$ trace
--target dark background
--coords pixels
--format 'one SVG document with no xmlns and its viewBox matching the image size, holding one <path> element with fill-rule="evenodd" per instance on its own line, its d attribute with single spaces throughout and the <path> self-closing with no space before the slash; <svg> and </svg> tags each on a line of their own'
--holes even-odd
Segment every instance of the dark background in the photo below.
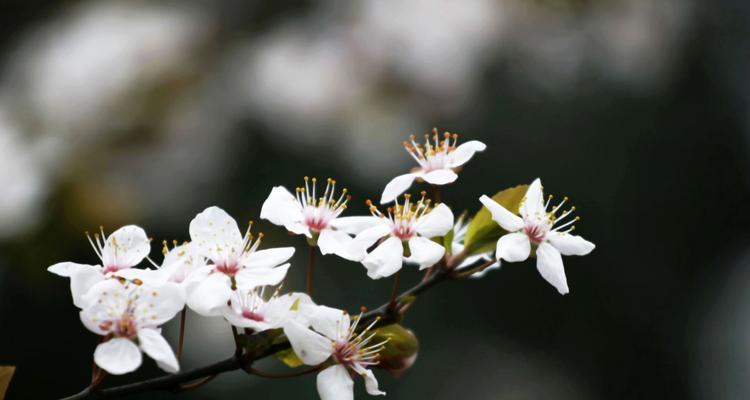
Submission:
<svg viewBox="0 0 750 400">
<path fill-rule="evenodd" d="M 96 262 L 82 232 L 103 225 L 108 232 L 128 222 L 142 225 L 155 240 L 152 256 L 159 260 L 157 243 L 164 239 L 188 240 L 187 225 L 195 214 L 211 204 L 223 207 L 239 221 L 255 220 L 272 185 L 297 186 L 304 175 L 336 178 L 355 195 L 347 214 L 365 213 L 364 199 L 377 199 L 386 181 L 412 166 L 401 140 L 436 126 L 487 143 L 442 197 L 455 211 L 478 209 L 477 197 L 541 177 L 548 193 L 571 196 L 582 219 L 576 231 L 598 245 L 590 256 L 564 258 L 571 294 L 562 297 L 536 273 L 533 261 L 506 265 L 482 279 L 448 282 L 421 296 L 404 321 L 420 337 L 421 349 L 416 365 L 399 379 L 375 372 L 390 399 L 483 399 L 741 399 L 750 397 L 750 272 L 748 268 L 748 66 L 747 6 L 740 2 L 644 1 L 479 1 L 386 3 L 371 7 L 345 2 L 261 2 L 6 1 L 0 20 L 0 363 L 18 366 L 8 398 L 53 398 L 72 394 L 87 386 L 96 338 L 80 324 L 66 281 L 45 271 L 58 261 Z M 351 310 L 384 302 L 391 281 L 369 281 L 362 266 L 325 256 L 316 271 L 316 302 Z M 316 398 L 313 376 L 280 382 L 231 373 L 181 398 Z M 189 315 L 184 368 L 192 368 L 232 354 L 231 335 L 224 322 Z M 303 290 L 304 240 L 260 222 L 269 246 L 293 244 L 299 248 L 285 287 Z M 107 384 L 128 382 L 160 373 L 147 358 L 138 373 L 106 380 Z M 420 279 L 414 268 L 406 268 L 405 285 Z M 175 344 L 175 320 L 164 329 Z M 356 398 L 365 398 L 363 384 L 357 382 Z M 278 362 L 268 361 L 263 368 L 278 368 Z"/>
</svg>

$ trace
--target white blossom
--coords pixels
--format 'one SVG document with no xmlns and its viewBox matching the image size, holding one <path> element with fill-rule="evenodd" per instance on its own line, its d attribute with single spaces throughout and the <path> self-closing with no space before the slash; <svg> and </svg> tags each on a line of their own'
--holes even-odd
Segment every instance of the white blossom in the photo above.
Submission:
<svg viewBox="0 0 750 400">
<path fill-rule="evenodd" d="M 158 287 L 145 284 L 136 285 L 125 280 L 110 279 L 97 284 L 83 297 L 86 305 L 80 312 L 81 321 L 90 331 L 105 337 L 104 342 L 98 345 L 94 353 L 94 361 L 101 368 L 114 375 L 124 374 L 134 371 L 141 365 L 142 359 L 141 351 L 153 358 L 162 369 L 171 373 L 179 371 L 179 364 L 171 348 L 160 332 L 159 326 L 173 318 L 184 306 L 185 301 L 183 292 L 175 283 L 168 283 Z"/>
<path fill-rule="evenodd" d="M 457 146 L 458 134 L 444 133 L 444 139 L 440 140 L 438 132 L 435 127 L 432 137 L 425 135 L 425 145 L 418 144 L 414 135 L 410 136 L 410 142 L 404 142 L 404 147 L 419 165 L 412 172 L 395 177 L 385 186 L 380 202 L 384 204 L 393 201 L 411 186 L 415 179 L 421 179 L 432 185 L 445 185 L 453 182 L 458 178 L 457 169 L 470 160 L 476 152 L 485 150 L 486 145 L 479 141 L 470 141 Z"/>
<path fill-rule="evenodd" d="M 284 331 L 296 355 L 307 365 L 319 365 L 330 358 L 334 363 L 319 373 L 317 377 L 317 388 L 321 400 L 353 400 L 353 382 L 349 370 L 363 377 L 367 392 L 371 395 L 386 395 L 378 387 L 378 382 L 369 367 L 378 364 L 378 355 L 387 341 L 371 344 L 373 336 L 370 331 L 376 320 L 360 332 L 355 331 L 361 318 L 361 313 L 350 327 L 350 315 L 340 310 L 323 306 L 310 307 L 312 330 L 302 323 L 290 319 L 284 326 Z"/>
<path fill-rule="evenodd" d="M 293 247 L 258 250 L 262 237 L 260 232 L 256 240 L 250 232 L 250 228 L 242 235 L 235 220 L 219 207 L 209 207 L 194 218 L 189 225 L 190 235 L 197 254 L 209 260 L 210 264 L 198 268 L 189 276 L 186 282 L 188 295 L 187 303 L 190 308 L 204 316 L 221 316 L 221 307 L 226 305 L 234 288 L 246 291 L 258 286 L 279 284 L 285 277 L 290 264 L 285 263 L 294 253 Z"/>
<path fill-rule="evenodd" d="M 297 187 L 295 191 L 296 195 L 292 195 L 287 189 L 281 186 L 274 187 L 262 207 L 260 217 L 278 225 L 283 226 L 289 231 L 295 234 L 304 235 L 319 247 L 322 254 L 334 254 L 351 261 L 360 261 L 365 255 L 365 250 L 357 246 L 350 235 L 361 221 L 361 217 L 340 217 L 346 208 L 350 198 L 345 187 L 337 198 L 336 195 L 336 181 L 329 178 L 322 194 L 316 192 L 317 179 L 305 177 L 305 187 Z"/>
<path fill-rule="evenodd" d="M 254 288 L 248 291 L 237 290 L 233 292 L 226 306 L 222 308 L 222 314 L 229 323 L 237 327 L 250 329 L 255 332 L 259 332 L 280 327 L 289 319 L 296 319 L 302 321 L 307 321 L 307 316 L 296 310 L 301 306 L 314 304 L 309 296 L 303 293 L 290 293 L 279 296 L 278 289 L 268 298 L 264 298 L 266 286 Z"/>
<path fill-rule="evenodd" d="M 368 248 L 380 241 L 374 249 L 366 255 L 362 262 L 368 272 L 368 276 L 373 279 L 377 279 L 390 276 L 400 270 L 404 261 L 419 265 L 420 270 L 430 267 L 439 261 L 445 255 L 445 247 L 431 240 L 431 238 L 443 236 L 452 228 L 454 220 L 453 213 L 447 205 L 441 203 L 431 208 L 431 201 L 425 199 L 424 191 L 420 200 L 416 202 L 411 202 L 411 195 L 405 194 L 403 205 L 396 202 L 394 207 L 388 207 L 387 216 L 383 214 L 369 201 L 372 217 L 360 224 L 360 229 L 365 228 L 355 237 L 355 241 L 364 248 Z M 408 248 L 408 254 L 404 253 Z"/>
<path fill-rule="evenodd" d="M 520 218 L 486 195 L 481 196 L 480 200 L 491 212 L 493 220 L 509 233 L 501 237 L 497 242 L 496 257 L 511 262 L 525 261 L 531 253 L 532 245 L 536 248 L 537 268 L 542 277 L 555 287 L 562 295 L 569 292 L 561 255 L 586 255 L 594 249 L 595 245 L 579 236 L 570 234 L 578 217 L 567 219 L 575 210 L 575 206 L 563 212 L 562 207 L 568 199 L 564 198 L 559 204 L 549 209 L 551 197 L 545 202 L 540 179 L 536 179 L 529 187 L 519 207 Z"/>
<path fill-rule="evenodd" d="M 150 241 L 142 228 L 132 225 L 128 225 L 117 230 L 107 237 L 101 228 L 101 234 L 94 234 L 94 239 L 88 236 L 89 241 L 102 264 L 96 265 L 81 264 L 72 262 L 62 262 L 49 266 L 48 271 L 57 275 L 70 278 L 71 291 L 74 303 L 79 309 L 83 307 L 82 297 L 94 284 L 139 264 L 150 252 Z"/>
</svg>

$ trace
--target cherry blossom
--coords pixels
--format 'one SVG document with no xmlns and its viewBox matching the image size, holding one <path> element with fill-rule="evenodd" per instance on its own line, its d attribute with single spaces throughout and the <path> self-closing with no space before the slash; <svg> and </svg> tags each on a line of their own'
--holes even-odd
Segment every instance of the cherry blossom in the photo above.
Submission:
<svg viewBox="0 0 750 400">
<path fill-rule="evenodd" d="M 290 264 L 285 263 L 294 253 L 294 247 L 289 247 L 258 250 L 263 236 L 260 232 L 255 239 L 249 229 L 242 235 L 235 220 L 219 207 L 210 207 L 197 215 L 191 222 L 189 229 L 193 245 L 197 254 L 209 260 L 210 264 L 198 268 L 187 277 L 186 284 L 188 294 L 187 303 L 190 308 L 204 316 L 221 316 L 221 307 L 226 305 L 234 288 L 246 291 L 258 286 L 279 284 L 285 277 Z"/>
<path fill-rule="evenodd" d="M 83 308 L 82 296 L 95 284 L 105 279 L 139 264 L 150 253 L 150 241 L 142 228 L 133 225 L 129 225 L 120 228 L 114 232 L 110 236 L 106 236 L 100 227 L 101 234 L 95 233 L 93 239 L 87 234 L 90 243 L 102 264 L 96 265 L 81 264 L 72 262 L 62 262 L 49 266 L 48 271 L 57 275 L 70 278 L 70 286 L 74 305 L 79 308 Z"/>
<path fill-rule="evenodd" d="M 363 377 L 367 393 L 371 395 L 386 395 L 378 387 L 378 382 L 369 367 L 378 364 L 379 353 L 387 341 L 371 344 L 374 335 L 370 331 L 377 319 L 358 333 L 356 330 L 362 314 L 351 325 L 349 315 L 344 311 L 324 306 L 315 306 L 310 312 L 311 329 L 299 322 L 290 319 L 284 326 L 284 331 L 296 355 L 307 365 L 319 365 L 330 358 L 333 364 L 325 368 L 317 376 L 317 388 L 321 400 L 353 400 L 353 381 L 349 373 L 351 371 Z"/>
<path fill-rule="evenodd" d="M 493 220 L 509 233 L 501 237 L 497 242 L 496 255 L 498 259 L 515 262 L 526 260 L 531 253 L 532 247 L 536 249 L 537 268 L 542 277 L 557 289 L 562 295 L 569 292 L 561 255 L 586 255 L 594 249 L 595 245 L 579 236 L 570 234 L 575 228 L 574 224 L 580 217 L 568 218 L 575 210 L 575 206 L 563 211 L 562 206 L 568 201 L 567 197 L 550 209 L 551 196 L 545 203 L 540 179 L 536 179 L 528 188 L 519 208 L 520 218 L 484 194 L 479 200 L 491 211 Z"/>
<path fill-rule="evenodd" d="M 478 140 L 469 141 L 457 146 L 458 135 L 445 132 L 441 141 L 436 127 L 431 138 L 429 134 L 425 134 L 425 141 L 424 146 L 416 142 L 416 137 L 412 135 L 409 141 L 403 143 L 406 150 L 419 165 L 412 172 L 395 177 L 385 187 L 379 203 L 384 204 L 393 201 L 410 187 L 417 178 L 433 185 L 444 185 L 454 182 L 458 177 L 457 170 L 472 158 L 474 154 L 486 150 L 486 145 Z"/>
<path fill-rule="evenodd" d="M 264 297 L 267 286 L 262 286 L 246 291 L 237 290 L 233 292 L 226 306 L 222 308 L 222 314 L 227 321 L 236 327 L 245 328 L 258 332 L 281 327 L 288 319 L 295 318 L 302 321 L 306 321 L 306 316 L 294 309 L 302 306 L 314 304 L 309 296 L 303 293 L 290 293 L 279 296 L 278 289 L 268 298 Z"/>
<path fill-rule="evenodd" d="M 421 270 L 427 268 L 438 262 L 445 255 L 445 247 L 429 239 L 436 237 L 443 236 L 452 228 L 454 221 L 453 212 L 444 204 L 438 204 L 432 207 L 430 199 L 426 199 L 423 191 L 420 201 L 412 202 L 409 194 L 404 195 L 404 200 L 401 205 L 396 201 L 394 207 L 387 208 L 387 215 L 380 212 L 372 202 L 368 201 L 372 215 L 368 221 L 359 225 L 368 227 L 355 236 L 355 241 L 364 248 L 369 248 L 378 242 L 377 246 L 361 260 L 370 278 L 377 279 L 390 276 L 401 269 L 403 262 L 416 263 Z"/>
<path fill-rule="evenodd" d="M 158 287 L 145 284 L 137 285 L 123 279 L 110 279 L 94 285 L 84 297 L 86 305 L 80 312 L 81 321 L 91 331 L 104 337 L 104 341 L 98 345 L 94 353 L 94 361 L 101 368 L 114 375 L 120 375 L 134 371 L 141 365 L 143 352 L 150 356 L 164 370 L 171 373 L 179 371 L 179 364 L 171 348 L 160 332 L 159 326 L 173 318 L 184 306 L 185 301 L 183 292 L 175 283 L 168 283 Z"/>
<path fill-rule="evenodd" d="M 345 210 L 350 197 L 346 188 L 342 190 L 340 195 L 336 197 L 336 181 L 331 178 L 327 179 L 326 186 L 322 194 L 317 192 L 317 178 L 304 177 L 305 187 L 296 187 L 294 196 L 285 188 L 281 186 L 274 187 L 262 207 L 260 217 L 278 225 L 283 226 L 292 233 L 306 236 L 311 242 L 319 247 L 322 254 L 334 254 L 351 261 L 360 261 L 365 255 L 365 251 L 354 244 L 353 240 L 349 234 L 353 232 L 361 221 L 361 217 L 339 217 Z"/>
</svg>

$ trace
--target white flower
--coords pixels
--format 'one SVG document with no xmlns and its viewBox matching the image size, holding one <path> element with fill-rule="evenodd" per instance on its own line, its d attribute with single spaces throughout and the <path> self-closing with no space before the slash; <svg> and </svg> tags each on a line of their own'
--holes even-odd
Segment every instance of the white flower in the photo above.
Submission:
<svg viewBox="0 0 750 400">
<path fill-rule="evenodd" d="M 354 244 L 353 240 L 349 235 L 361 221 L 361 217 L 340 217 L 350 198 L 345 187 L 338 198 L 335 195 L 335 189 L 336 181 L 329 178 L 323 195 L 318 198 L 316 191 L 317 178 L 312 178 L 312 186 L 309 178 L 305 177 L 305 186 L 296 188 L 296 196 L 292 195 L 287 189 L 281 186 L 274 187 L 262 207 L 260 217 L 278 225 L 284 226 L 287 230 L 298 235 L 303 234 L 316 243 L 322 254 L 335 254 L 343 258 L 353 261 L 359 261 L 365 256 L 365 251 Z"/>
<path fill-rule="evenodd" d="M 578 236 L 570 234 L 579 216 L 563 222 L 575 209 L 574 207 L 557 215 L 567 198 L 548 211 L 551 196 L 545 203 L 540 179 L 536 179 L 529 187 L 519 207 L 520 217 L 509 211 L 486 195 L 481 196 L 480 200 L 491 212 L 493 220 L 509 233 L 501 237 L 497 242 L 496 257 L 511 262 L 523 261 L 529 257 L 533 244 L 536 248 L 537 268 L 541 275 L 563 295 L 569 292 L 561 255 L 586 255 L 594 249 L 595 245 Z"/>
<path fill-rule="evenodd" d="M 439 134 L 435 127 L 431 141 L 429 134 L 425 135 L 426 140 L 424 146 L 416 142 L 414 134 L 410 138 L 410 142 L 403 142 L 406 149 L 419 165 L 410 173 L 401 175 L 394 178 L 385 186 L 380 202 L 384 204 L 393 201 L 402 193 L 410 187 L 415 179 L 421 179 L 432 185 L 443 185 L 454 182 L 457 178 L 456 170 L 471 159 L 476 152 L 485 150 L 486 145 L 479 141 L 472 141 L 466 142 L 457 147 L 458 135 L 445 132 L 443 141 L 439 140 Z"/>
<path fill-rule="evenodd" d="M 279 284 L 284 278 L 289 267 L 288 263 L 281 265 L 295 253 L 292 247 L 257 250 L 263 235 L 258 233 L 258 238 L 254 240 L 249 228 L 243 237 L 235 220 L 219 207 L 209 207 L 198 215 L 191 221 L 189 229 L 193 245 L 197 254 L 208 259 L 211 264 L 200 267 L 189 276 L 186 283 L 188 294 L 187 304 L 191 309 L 204 316 L 221 316 L 221 307 L 226 305 L 234 288 L 246 291 L 258 286 Z"/>
<path fill-rule="evenodd" d="M 177 241 L 173 241 L 173 247 L 170 251 L 166 239 L 163 243 L 162 253 L 165 255 L 162 264 L 155 269 L 140 269 L 132 268 L 124 270 L 118 272 L 118 276 L 120 276 L 130 280 L 139 279 L 144 282 L 155 285 L 159 285 L 169 282 L 177 283 L 183 288 L 187 286 L 187 278 L 194 272 L 207 265 L 206 258 L 198 254 L 196 247 L 189 241 L 177 246 Z"/>
<path fill-rule="evenodd" d="M 265 286 L 254 288 L 248 291 L 237 290 L 233 292 L 227 305 L 222 308 L 222 314 L 227 321 L 236 327 L 253 329 L 256 333 L 270 329 L 280 328 L 287 319 L 301 317 L 299 320 L 307 321 L 305 316 L 292 309 L 296 305 L 297 309 L 302 305 L 309 305 L 314 304 L 309 296 L 303 293 L 288 293 L 279 297 L 277 289 L 268 300 L 264 298 Z"/>
<path fill-rule="evenodd" d="M 461 253 L 464 249 L 464 241 L 469 225 L 471 221 L 464 222 L 464 215 L 462 215 L 457 219 L 453 229 L 453 238 L 451 246 L 451 254 L 456 255 Z M 457 267 L 458 270 L 467 269 L 475 265 L 480 261 L 488 261 L 492 259 L 494 251 L 489 251 L 489 252 L 467 256 Z M 498 260 L 481 271 L 479 271 L 474 273 L 469 277 L 477 279 L 482 277 L 491 270 L 498 269 L 500 268 L 500 261 Z"/>
<path fill-rule="evenodd" d="M 48 271 L 57 275 L 71 278 L 71 291 L 74 303 L 78 308 L 83 308 L 82 296 L 95 284 L 115 274 L 139 264 L 150 252 L 150 242 L 143 229 L 133 225 L 129 225 L 120 228 L 107 237 L 101 229 L 101 236 L 95 233 L 94 240 L 88 238 L 95 252 L 101 261 L 101 265 L 91 265 L 68 262 L 57 263 L 49 267 Z"/>
<path fill-rule="evenodd" d="M 418 264 L 420 270 L 430 267 L 439 261 L 445 253 L 445 247 L 429 239 L 435 237 L 444 236 L 453 226 L 454 217 L 449 207 L 443 204 L 438 204 L 434 208 L 430 208 L 430 200 L 426 200 L 422 191 L 422 198 L 417 202 L 411 203 L 409 194 L 404 195 L 405 199 L 403 204 L 395 203 L 395 208 L 388 207 L 386 218 L 369 200 L 370 209 L 373 216 L 359 226 L 370 226 L 363 230 L 356 236 L 355 241 L 364 248 L 369 248 L 381 239 L 386 238 L 362 260 L 370 278 L 377 279 L 389 276 L 400 270 L 404 261 Z M 409 249 L 409 256 L 404 256 L 405 248 Z"/>
<path fill-rule="evenodd" d="M 331 358 L 334 364 L 321 371 L 317 377 L 317 389 L 322 400 L 353 400 L 353 382 L 348 369 L 361 376 L 365 381 L 366 391 L 371 395 L 386 395 L 378 387 L 378 382 L 369 367 L 378 363 L 378 356 L 386 341 L 370 345 L 373 335 L 368 333 L 376 321 L 357 334 L 356 329 L 361 317 L 361 313 L 351 327 L 349 315 L 343 311 L 323 306 L 315 306 L 311 312 L 311 324 L 314 331 L 299 322 L 290 319 L 284 326 L 284 331 L 296 355 L 307 365 L 318 365 Z"/>
<path fill-rule="evenodd" d="M 176 284 L 170 283 L 157 287 L 144 284 L 139 286 L 124 280 L 111 279 L 96 284 L 84 297 L 87 305 L 80 313 L 81 320 L 88 329 L 97 334 L 104 336 L 106 341 L 98 345 L 94 353 L 94 360 L 97 365 L 111 374 L 116 375 L 128 373 L 137 369 L 142 361 L 141 351 L 145 352 L 164 370 L 171 373 L 179 371 L 178 362 L 171 348 L 160 332 L 159 326 L 173 318 L 184 306 L 184 294 Z"/>
</svg>

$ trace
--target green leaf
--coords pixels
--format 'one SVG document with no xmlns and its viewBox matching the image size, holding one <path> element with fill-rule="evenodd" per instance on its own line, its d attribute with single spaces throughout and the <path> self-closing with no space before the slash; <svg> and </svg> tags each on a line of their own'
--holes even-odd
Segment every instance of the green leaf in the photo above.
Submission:
<svg viewBox="0 0 750 400">
<path fill-rule="evenodd" d="M 291 368 L 295 368 L 303 365 L 302 359 L 301 361 L 296 354 L 290 347 L 289 349 L 283 350 L 273 355 L 276 358 L 286 365 Z"/>
<path fill-rule="evenodd" d="M 466 235 L 464 240 L 465 250 L 468 254 L 481 254 L 493 250 L 498 239 L 507 232 L 500 227 L 496 222 L 492 220 L 490 211 L 485 207 L 482 207 L 472 219 L 468 226 Z M 518 215 L 519 206 L 527 191 L 529 185 L 521 185 L 506 189 L 495 194 L 491 198 L 510 211 Z"/>
<path fill-rule="evenodd" d="M 447 256 L 451 256 L 452 250 L 452 244 L 454 236 L 454 231 L 452 228 L 444 237 L 442 243 L 439 243 L 444 246 L 446 253 Z"/>
<path fill-rule="evenodd" d="M 0 366 L 0 399 L 4 399 L 7 390 L 15 371 L 16 366 Z"/>
</svg>

